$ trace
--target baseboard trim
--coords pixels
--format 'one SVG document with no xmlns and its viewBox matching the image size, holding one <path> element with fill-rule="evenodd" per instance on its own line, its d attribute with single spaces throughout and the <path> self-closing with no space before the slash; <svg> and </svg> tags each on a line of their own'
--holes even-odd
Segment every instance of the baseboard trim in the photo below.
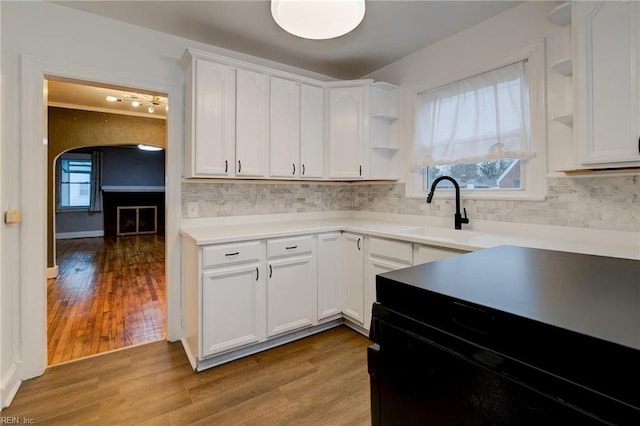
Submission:
<svg viewBox="0 0 640 426">
<path fill-rule="evenodd" d="M 56 265 L 52 267 L 48 267 L 46 273 L 46 278 L 48 279 L 57 278 L 59 272 L 58 265 Z"/>
<path fill-rule="evenodd" d="M 93 231 L 82 231 L 76 232 L 56 233 L 56 239 L 68 239 L 81 238 L 100 237 L 104 237 L 104 230 L 97 230 Z"/>
<path fill-rule="evenodd" d="M 17 364 L 13 363 L 9 369 L 4 376 L 2 381 L 0 384 L 0 411 L 4 408 L 10 405 L 18 390 L 21 384 L 21 380 L 19 380 L 18 375 L 18 368 Z"/>
</svg>

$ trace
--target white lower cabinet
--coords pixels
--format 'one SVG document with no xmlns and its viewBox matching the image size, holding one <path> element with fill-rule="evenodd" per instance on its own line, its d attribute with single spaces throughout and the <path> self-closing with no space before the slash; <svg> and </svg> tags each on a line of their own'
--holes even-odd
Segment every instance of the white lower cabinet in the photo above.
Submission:
<svg viewBox="0 0 640 426">
<path fill-rule="evenodd" d="M 413 263 L 413 248 L 411 243 L 404 242 L 371 237 L 368 241 L 368 250 L 367 277 L 364 288 L 364 299 L 365 303 L 364 316 L 364 328 L 369 330 L 372 314 L 372 308 L 373 304 L 376 300 L 376 275 L 411 266 Z"/>
<path fill-rule="evenodd" d="M 341 253 L 340 249 L 341 241 L 339 232 L 332 232 L 334 233 L 321 234 L 317 236 L 317 264 L 318 268 L 317 283 L 317 320 L 321 321 L 341 315 L 341 286 L 340 265 Z"/>
<path fill-rule="evenodd" d="M 201 352 L 201 358 L 225 352 L 265 340 L 265 318 L 266 300 L 264 272 L 264 242 L 251 242 L 218 246 L 214 250 L 224 257 L 203 272 L 202 277 Z M 205 254 L 203 258 L 207 259 L 207 248 L 203 248 Z"/>
<path fill-rule="evenodd" d="M 341 323 L 343 318 L 357 330 L 364 333 L 370 326 L 372 306 L 376 299 L 376 275 L 417 264 L 456 255 L 460 252 L 347 232 L 336 231 L 317 235 L 307 235 L 206 245 L 199 245 L 187 238 L 182 238 L 182 280 L 183 346 L 194 369 L 201 370 L 318 332 Z"/>
<path fill-rule="evenodd" d="M 364 236 L 345 232 L 342 234 L 340 252 L 341 250 L 341 262 L 340 266 L 342 291 L 342 310 L 343 314 L 353 321 L 360 325 L 364 324 Z"/>
<path fill-rule="evenodd" d="M 315 294 L 317 274 L 314 237 L 310 236 L 271 240 L 267 241 L 268 251 L 267 310 L 267 337 L 272 337 L 313 325 L 315 318 Z"/>
<path fill-rule="evenodd" d="M 417 265 L 434 261 L 439 260 L 458 255 L 464 253 L 459 251 L 447 249 L 438 248 L 424 245 L 414 244 L 414 265 Z"/>
</svg>

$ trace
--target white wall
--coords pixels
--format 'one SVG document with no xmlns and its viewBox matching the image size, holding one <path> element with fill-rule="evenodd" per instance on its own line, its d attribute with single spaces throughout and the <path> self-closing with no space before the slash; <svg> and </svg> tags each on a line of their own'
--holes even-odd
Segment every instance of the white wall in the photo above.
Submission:
<svg viewBox="0 0 640 426">
<path fill-rule="evenodd" d="M 30 343 L 20 339 L 29 312 L 21 312 L 21 300 L 35 288 L 46 283 L 25 282 L 24 270 L 17 266 L 24 260 L 25 266 L 31 259 L 22 259 L 21 252 L 25 252 L 22 236 L 26 228 L 37 230 L 40 224 L 27 223 L 30 217 L 39 215 L 29 211 L 24 201 L 28 195 L 22 192 L 22 153 L 26 150 L 40 151 L 31 144 L 42 144 L 37 140 L 23 140 L 27 137 L 21 134 L 22 117 L 30 106 L 21 101 L 22 91 L 21 55 L 37 58 L 37 63 L 57 70 L 64 69 L 74 76 L 93 76 L 96 81 L 115 84 L 119 83 L 142 89 L 175 88 L 173 94 L 178 105 L 182 103 L 183 74 L 177 63 L 188 46 L 327 81 L 328 77 L 244 55 L 74 10 L 46 2 L 9 2 L 1 1 L 2 97 L 1 101 L 2 127 L 0 204 L 3 212 L 10 208 L 21 208 L 26 221 L 21 225 L 1 225 L 0 298 L 0 381 L 2 396 L 1 406 L 11 399 L 15 390 L 14 368 L 21 365 L 17 375 L 24 379 L 34 373 L 26 371 L 24 360 L 32 354 L 27 349 Z M 166 219 L 175 223 L 173 235 L 167 229 L 167 245 L 178 244 L 177 223 L 180 216 L 180 177 L 181 153 L 179 149 L 167 163 L 178 172 L 168 170 L 168 191 L 173 189 L 173 217 Z M 175 108 L 174 120 L 169 119 L 169 144 L 175 137 L 174 146 L 182 147 L 182 112 Z M 167 262 L 177 268 L 179 259 L 177 249 Z M 27 125 L 37 128 L 43 123 L 35 122 Z M 167 155 L 172 155 L 170 148 Z"/>
<path fill-rule="evenodd" d="M 394 174 L 410 179 L 407 167 L 413 136 L 413 118 L 415 93 L 464 78 L 494 68 L 515 53 L 537 42 L 543 41 L 546 35 L 561 32 L 561 28 L 548 21 L 548 12 L 558 4 L 554 2 L 525 2 L 477 25 L 418 51 L 366 76 L 378 80 L 385 81 L 401 86 L 403 95 L 401 119 L 401 150 L 394 160 Z"/>
</svg>

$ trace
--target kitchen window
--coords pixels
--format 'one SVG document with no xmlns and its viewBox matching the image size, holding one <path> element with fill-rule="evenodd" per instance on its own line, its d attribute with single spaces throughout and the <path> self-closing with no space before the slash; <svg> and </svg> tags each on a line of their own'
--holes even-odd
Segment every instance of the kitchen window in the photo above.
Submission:
<svg viewBox="0 0 640 426">
<path fill-rule="evenodd" d="M 471 193 L 473 198 L 505 198 L 524 199 L 541 198 L 544 192 L 545 155 L 544 74 L 544 50 L 540 43 L 511 56 L 511 61 L 505 60 L 501 66 L 488 67 L 491 71 L 486 71 L 454 81 L 415 91 L 415 104 L 413 150 L 410 160 L 410 169 L 416 177 L 414 195 L 422 196 L 436 178 L 443 175 L 450 175 L 458 181 L 463 192 Z M 446 192 L 447 186 L 444 181 L 438 188 Z"/>
<path fill-rule="evenodd" d="M 58 194 L 59 210 L 75 209 L 88 209 L 91 201 L 91 185 L 92 163 L 91 154 L 68 154 L 62 156 L 59 161 L 59 168 L 58 173 L 59 179 Z"/>
</svg>

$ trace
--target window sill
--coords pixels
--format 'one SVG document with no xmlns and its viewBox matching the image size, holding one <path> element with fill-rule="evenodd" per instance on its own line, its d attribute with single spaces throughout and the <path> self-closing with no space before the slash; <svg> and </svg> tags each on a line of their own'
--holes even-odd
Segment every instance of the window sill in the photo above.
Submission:
<svg viewBox="0 0 640 426">
<path fill-rule="evenodd" d="M 60 213 L 79 212 L 89 212 L 89 208 L 87 207 L 79 207 L 77 208 L 60 208 L 56 210 L 56 213 Z"/>
<path fill-rule="evenodd" d="M 460 189 L 460 196 L 462 200 L 493 200 L 516 201 L 545 201 L 546 197 L 543 195 L 537 195 L 521 192 L 515 193 L 510 191 L 509 193 L 499 193 L 493 192 L 489 193 L 471 192 Z M 455 199 L 455 194 L 453 190 L 449 191 L 445 190 L 439 191 L 437 189 L 434 195 L 434 200 L 439 199 Z M 427 191 L 420 193 L 406 194 L 406 198 L 421 199 L 427 199 Z"/>
</svg>

